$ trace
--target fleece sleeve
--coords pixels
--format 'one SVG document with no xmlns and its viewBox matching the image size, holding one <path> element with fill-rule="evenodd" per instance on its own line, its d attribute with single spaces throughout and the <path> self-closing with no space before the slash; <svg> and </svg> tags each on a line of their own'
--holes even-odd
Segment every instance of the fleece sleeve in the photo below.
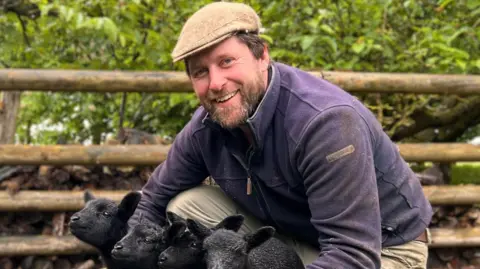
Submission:
<svg viewBox="0 0 480 269">
<path fill-rule="evenodd" d="M 297 148 L 299 172 L 303 175 L 304 183 L 311 213 L 311 222 L 318 232 L 318 240 L 321 251 L 317 259 L 311 264 L 307 265 L 307 269 L 360 268 L 380 268 L 381 232 L 381 226 L 379 202 L 373 158 L 372 139 L 367 123 L 355 109 L 347 105 L 333 107 L 321 112 L 311 120 L 301 135 Z"/>
<path fill-rule="evenodd" d="M 133 227 L 142 218 L 158 223 L 165 220 L 165 212 L 168 202 L 176 195 L 182 191 L 198 185 L 209 175 L 201 157 L 200 147 L 192 135 L 191 124 L 189 122 L 176 137 L 168 153 L 166 160 L 156 167 L 156 168 L 142 189 L 142 197 L 133 216 L 129 219 L 129 227 Z"/>
</svg>

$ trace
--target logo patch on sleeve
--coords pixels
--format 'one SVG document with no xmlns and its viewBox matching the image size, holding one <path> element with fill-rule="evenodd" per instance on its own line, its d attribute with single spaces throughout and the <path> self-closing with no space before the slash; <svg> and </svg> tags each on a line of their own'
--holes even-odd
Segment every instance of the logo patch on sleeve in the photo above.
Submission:
<svg viewBox="0 0 480 269">
<path fill-rule="evenodd" d="M 340 150 L 330 154 L 326 156 L 327 161 L 330 163 L 348 155 L 354 152 L 355 150 L 354 146 L 352 145 L 350 145 Z"/>
</svg>

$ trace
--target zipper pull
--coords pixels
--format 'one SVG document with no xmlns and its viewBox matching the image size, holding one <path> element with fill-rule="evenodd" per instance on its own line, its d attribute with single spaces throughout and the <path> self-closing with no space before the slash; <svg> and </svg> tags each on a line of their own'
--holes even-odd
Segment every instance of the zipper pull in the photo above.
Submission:
<svg viewBox="0 0 480 269">
<path fill-rule="evenodd" d="M 250 175 L 247 179 L 247 195 L 250 195 L 252 190 L 251 179 Z"/>
</svg>

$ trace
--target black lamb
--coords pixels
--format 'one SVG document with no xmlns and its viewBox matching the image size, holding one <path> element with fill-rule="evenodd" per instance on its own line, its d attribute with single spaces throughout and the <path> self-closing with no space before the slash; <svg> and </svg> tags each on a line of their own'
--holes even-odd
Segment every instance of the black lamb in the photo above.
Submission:
<svg viewBox="0 0 480 269">
<path fill-rule="evenodd" d="M 206 267 L 204 260 L 204 253 L 201 242 L 199 239 L 190 232 L 186 230 L 186 221 L 178 221 L 172 223 L 170 227 L 165 232 L 165 241 L 168 246 L 169 247 L 158 256 L 158 269 L 205 269 Z"/>
<path fill-rule="evenodd" d="M 123 262 L 119 262 L 112 258 L 111 252 L 115 244 L 123 237 L 127 234 L 128 225 L 127 222 L 134 212 L 141 197 L 140 192 L 129 192 L 118 205 L 112 200 L 104 198 L 96 198 L 87 190 L 84 194 L 85 205 L 83 209 L 72 215 L 70 219 L 69 226 L 72 234 L 82 241 L 93 246 L 99 251 L 105 265 L 110 269 L 126 269 L 130 267 Z"/>
<path fill-rule="evenodd" d="M 274 237 L 275 229 L 270 226 L 264 226 L 251 233 L 243 235 L 237 232 L 239 228 L 242 224 L 244 219 L 242 215 L 234 215 L 226 218 L 215 227 L 213 229 L 209 229 L 195 220 L 187 219 L 187 225 L 189 230 L 201 240 L 203 238 L 203 248 L 205 251 L 205 261 L 208 269 L 226 268 L 231 269 L 289 269 L 306 268 L 295 250 L 278 239 Z"/>
</svg>

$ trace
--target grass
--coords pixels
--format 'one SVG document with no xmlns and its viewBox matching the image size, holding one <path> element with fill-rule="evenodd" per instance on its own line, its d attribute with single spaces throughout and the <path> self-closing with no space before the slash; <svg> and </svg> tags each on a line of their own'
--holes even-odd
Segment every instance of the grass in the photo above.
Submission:
<svg viewBox="0 0 480 269">
<path fill-rule="evenodd" d="M 455 164 L 452 168 L 452 179 L 451 184 L 455 185 L 462 184 L 480 184 L 480 162 L 472 162 L 468 163 L 459 163 Z"/>
<path fill-rule="evenodd" d="M 452 165 L 452 178 L 451 183 L 452 185 L 469 184 L 476 184 L 480 185 L 480 162 L 459 162 Z M 431 166 L 431 163 L 425 163 L 424 165 L 412 167 L 413 170 L 417 172 L 421 171 Z"/>
</svg>

